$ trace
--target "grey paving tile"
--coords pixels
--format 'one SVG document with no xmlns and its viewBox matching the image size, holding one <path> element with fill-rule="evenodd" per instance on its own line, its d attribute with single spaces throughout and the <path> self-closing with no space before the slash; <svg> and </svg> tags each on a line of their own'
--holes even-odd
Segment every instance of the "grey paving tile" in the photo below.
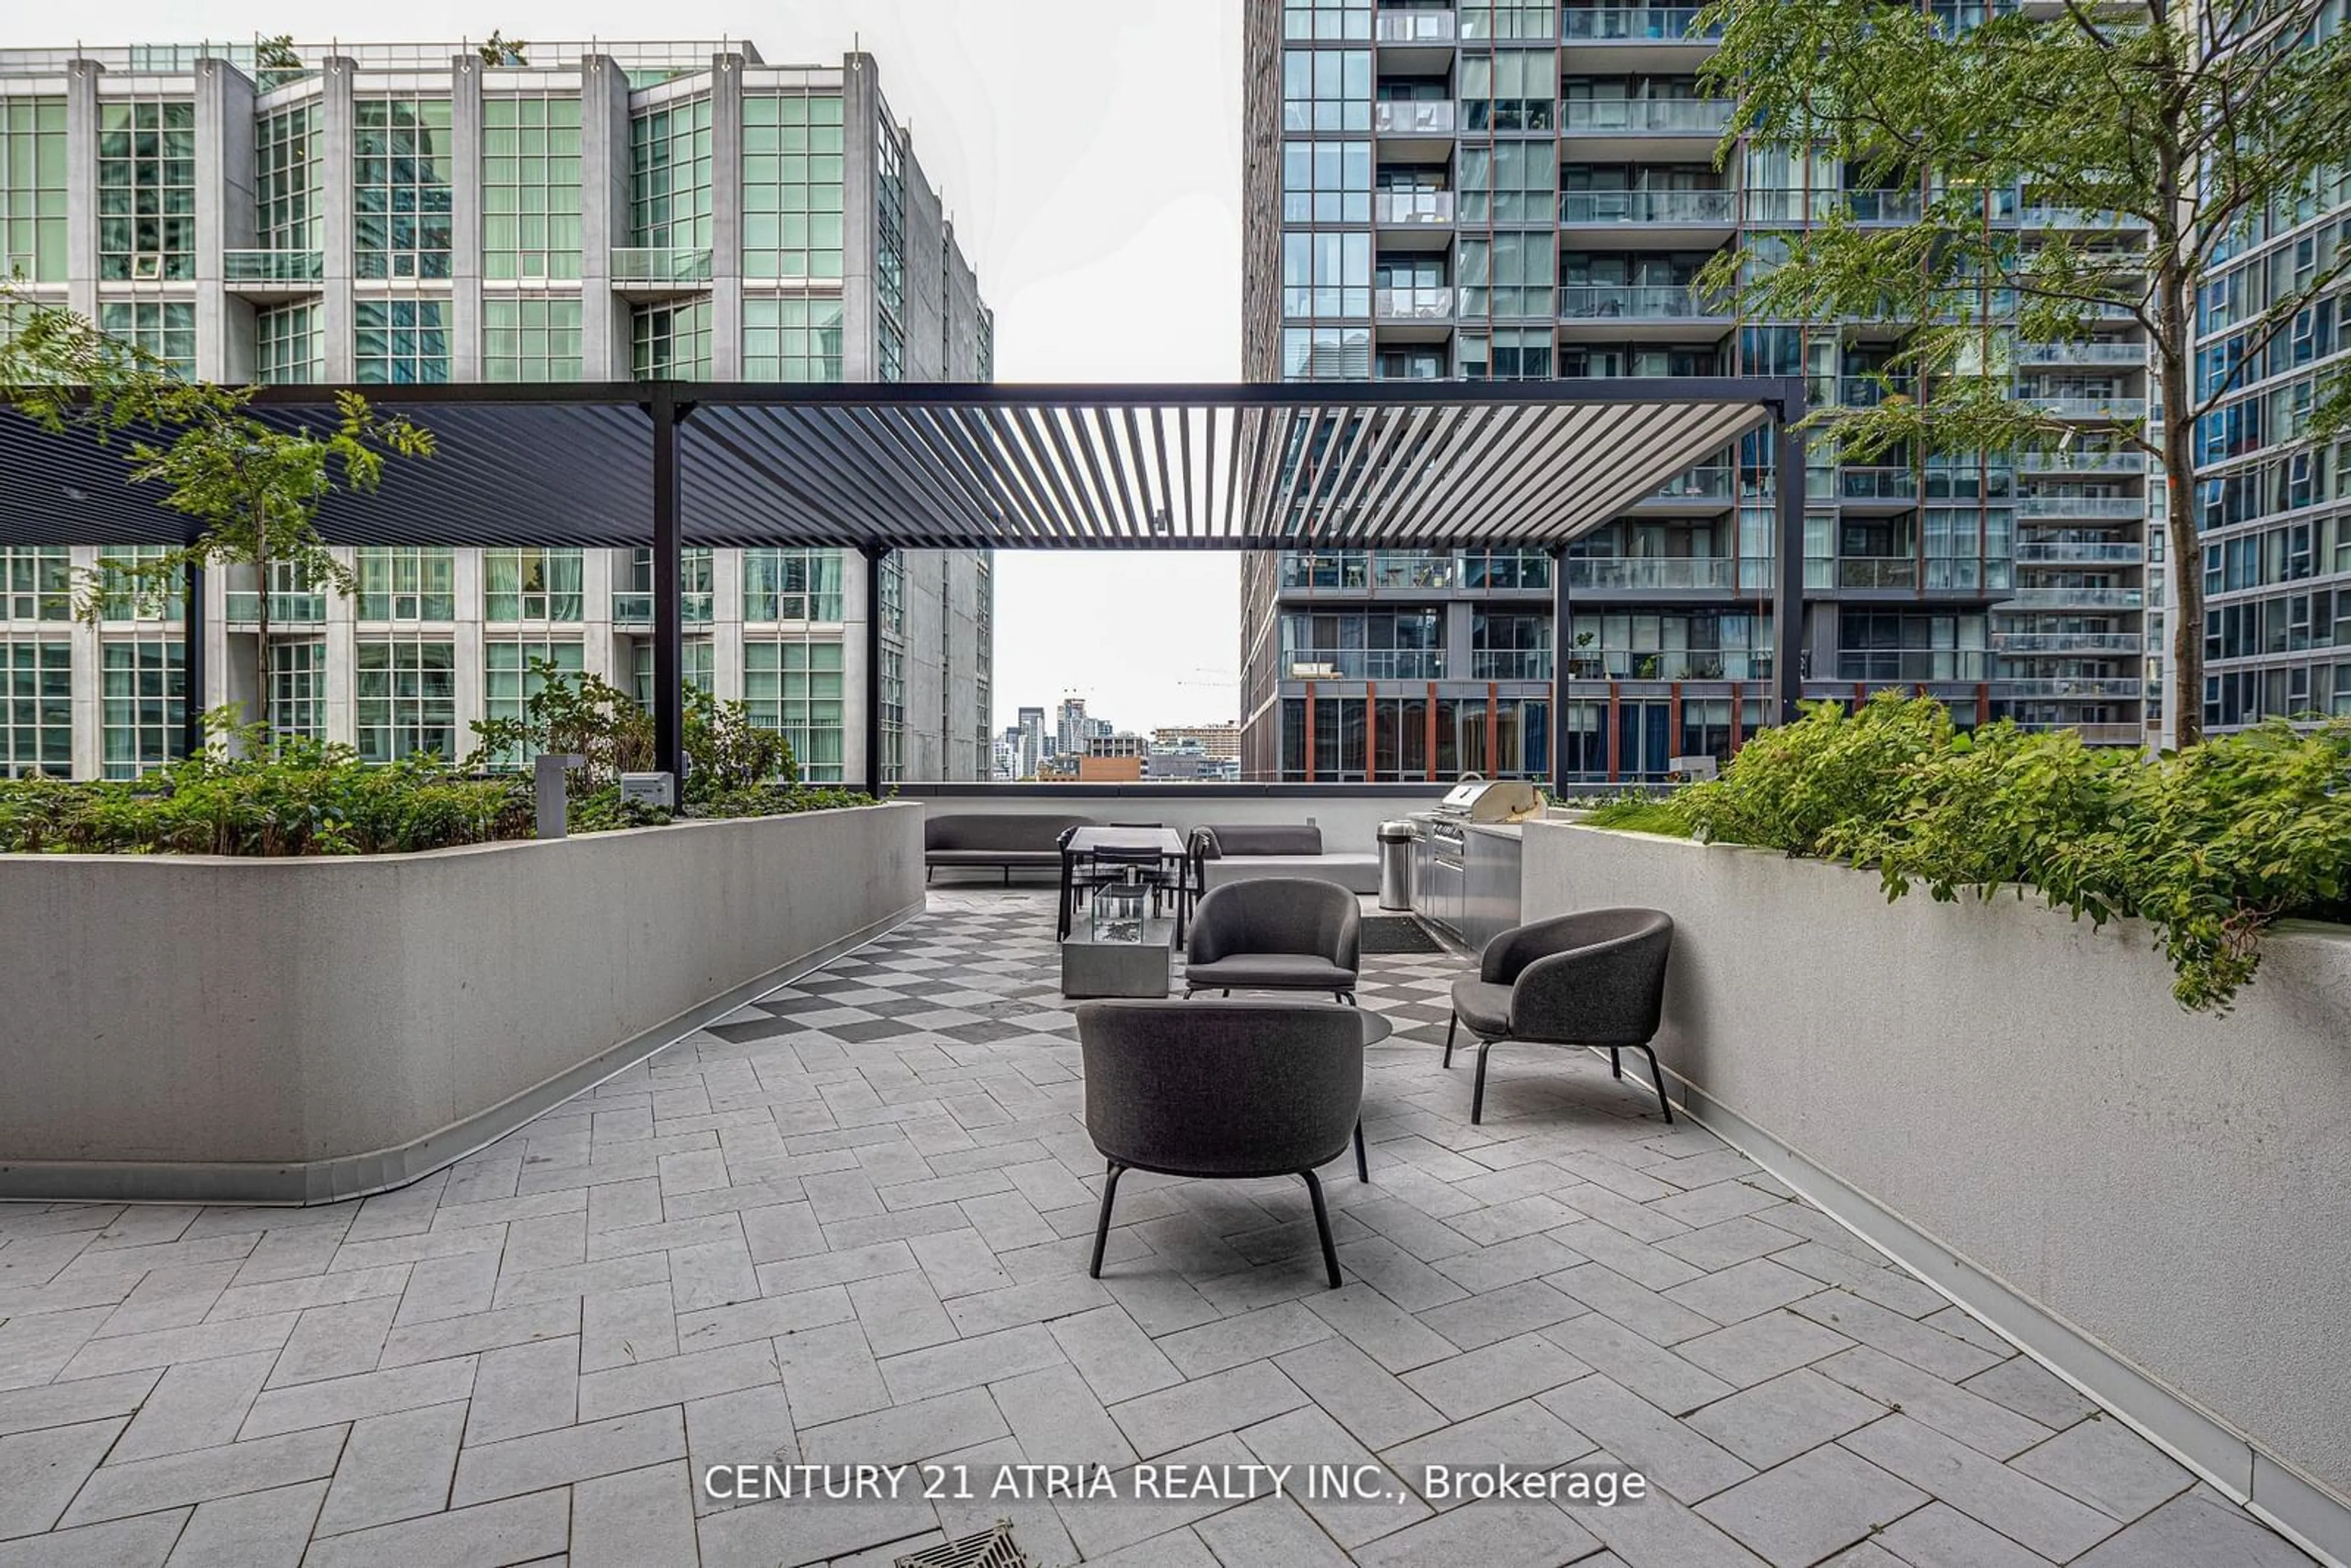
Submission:
<svg viewBox="0 0 2351 1568">
<path fill-rule="evenodd" d="M 796 1499 L 772 1500 L 702 1514 L 696 1524 L 701 1568 L 775 1568 L 778 1563 L 799 1564 L 845 1557 L 870 1548 L 912 1541 L 932 1531 L 937 1518 L 933 1504 L 916 1500 L 830 1502 L 819 1507 Z"/>
<path fill-rule="evenodd" d="M 1621 1461 L 1643 1471 L 1654 1485 L 1688 1504 L 1734 1486 L 1755 1473 L 1754 1468 L 1709 1439 L 1703 1432 L 1669 1416 L 1604 1376 L 1594 1375 L 1544 1394 L 1538 1400 Z"/>
<path fill-rule="evenodd" d="M 388 1371 L 369 1373 L 265 1391 L 255 1399 L 237 1435 L 244 1439 L 265 1437 L 301 1429 L 346 1423 L 371 1416 L 465 1399 L 473 1393 L 477 1357 L 463 1355 Z"/>
<path fill-rule="evenodd" d="M 564 1552 L 570 1537 L 569 1496 L 560 1489 L 378 1527 L 319 1542 L 305 1561 L 305 1568 L 491 1568 L 495 1565 L 521 1563 Z"/>
<path fill-rule="evenodd" d="M 1591 1368 L 1552 1342 L 1532 1333 L 1473 1350 L 1447 1361 L 1405 1375 L 1403 1381 L 1450 1418 L 1457 1420 L 1541 1393 L 1586 1375 Z"/>
<path fill-rule="evenodd" d="M 791 1404 L 795 1425 L 804 1429 L 887 1406 L 893 1402 L 862 1330 L 852 1322 L 806 1329 L 778 1336 L 768 1351 Z M 756 1364 L 758 1346 L 741 1346 L 747 1369 Z"/>
<path fill-rule="evenodd" d="M 1995 1401 L 2051 1430 L 2064 1429 L 2093 1414 L 2098 1407 L 2078 1390 L 2028 1356 L 2018 1355 L 1959 1383 L 1967 1392 Z"/>
<path fill-rule="evenodd" d="M 941 1232 L 909 1240 L 908 1244 L 939 1297 L 946 1299 L 1010 1288 L 1015 1282 L 998 1261 L 994 1250 L 976 1228 Z"/>
<path fill-rule="evenodd" d="M 466 1418 L 466 1406 L 460 1402 L 367 1418 L 353 1425 L 315 1527 L 319 1535 L 340 1533 L 440 1511 L 448 1506 L 449 1489 Z"/>
<path fill-rule="evenodd" d="M 850 1464 L 904 1464 L 931 1459 L 1005 1436 L 1012 1429 L 987 1389 L 972 1388 L 885 1408 L 814 1427 L 799 1425 L 797 1439 L 801 1458 L 812 1463 Z"/>
<path fill-rule="evenodd" d="M 1029 1462 L 1103 1464 L 1118 1469 L 1134 1464 L 1140 1456 L 1073 1366 L 1044 1368 L 988 1385 L 988 1391 Z"/>
<path fill-rule="evenodd" d="M 235 1439 L 276 1358 L 269 1351 L 183 1364 L 167 1370 L 110 1455 L 118 1463 L 225 1444 Z"/>
<path fill-rule="evenodd" d="M 1750 1386 L 1852 1347 L 1853 1342 L 1839 1333 L 1789 1311 L 1769 1313 L 1683 1342 L 1674 1348 L 1682 1358 L 1736 1387 Z"/>
<path fill-rule="evenodd" d="M 0 1439 L 0 1539 L 36 1534 L 54 1527 L 126 1426 L 126 1420 L 118 1416 L 76 1426 L 47 1427 Z"/>
<path fill-rule="evenodd" d="M 1543 1568 L 1587 1558 L 1600 1550 L 1600 1542 L 1565 1511 L 1547 1502 L 1479 1501 L 1442 1512 L 1425 1521 L 1368 1543 L 1354 1553 L 1356 1563 L 1367 1568 L 1431 1568 L 1440 1564 L 1477 1563 L 1481 1568 Z"/>
<path fill-rule="evenodd" d="M 1183 1382 L 1183 1375 L 1120 1305 L 1112 1304 L 1056 1320 L 1048 1326 L 1057 1343 L 1102 1404 L 1111 1405 Z"/>
<path fill-rule="evenodd" d="M 1102 1283 L 1074 1271 L 1065 1275 L 962 1296 L 948 1303 L 946 1309 L 956 1333 L 967 1338 L 1028 1323 L 1049 1322 L 1100 1308 L 1114 1300 Z"/>
<path fill-rule="evenodd" d="M 91 1523 L 325 1478 L 333 1471 L 347 1431 L 341 1427 L 329 1427 L 177 1455 L 103 1467 L 89 1476 L 60 1522 L 66 1525 Z"/>
<path fill-rule="evenodd" d="M 1543 1330 L 1544 1336 L 1622 1385 L 1672 1415 L 1682 1415 L 1734 1393 L 1734 1386 L 1667 1348 L 1632 1332 L 1604 1314 L 1592 1312 Z"/>
<path fill-rule="evenodd" d="M 670 1406 L 481 1446 L 467 1446 L 460 1454 L 451 1490 L 451 1507 L 455 1508 L 538 1491 L 600 1476 L 615 1474 L 684 1458 L 686 1451 L 682 1408 Z"/>
<path fill-rule="evenodd" d="M 1447 1419 L 1438 1410 L 1374 1361 L 1352 1341 L 1340 1337 L 1284 1353 L 1273 1362 L 1301 1389 L 1370 1449 L 1384 1449 L 1444 1427 Z"/>
<path fill-rule="evenodd" d="M 1771 1254 L 1773 1260 L 1908 1316 L 1924 1317 L 1946 1306 L 1948 1299 L 1922 1282 L 1893 1268 L 1857 1258 L 1849 1251 L 1808 1239 L 1800 1246 Z"/>
<path fill-rule="evenodd" d="M 1845 1437 L 1841 1445 L 1982 1522 L 1993 1524 L 2004 1536 L 2062 1562 L 2077 1555 L 2115 1530 L 2116 1520 L 1912 1419 L 1898 1413 Z"/>
<path fill-rule="evenodd" d="M 1109 1407 L 1109 1412 L 1140 1458 L 1153 1459 L 1309 1403 L 1308 1396 L 1272 1364 L 1258 1362 L 1150 1393 Z"/>
<path fill-rule="evenodd" d="M 166 1366 L 217 1357 L 282 1349 L 299 1314 L 288 1312 L 107 1338 L 79 1344 L 68 1358 L 60 1357 L 48 1370 L 60 1381 L 94 1377 L 127 1371 Z M 43 1319 L 17 1319 L 0 1328 L 0 1336 L 20 1324 L 40 1324 Z M 0 1342 L 0 1375 L 5 1375 L 9 1346 Z M 56 1313 L 58 1318 L 86 1319 L 88 1313 Z M 47 1372 L 34 1381 L 50 1381 Z"/>
<path fill-rule="evenodd" d="M 1197 1522 L 1252 1499 L 1217 1495 L 1138 1500 L 1134 1471 L 1113 1472 L 1116 1496 L 1058 1500 L 1056 1507 L 1072 1541 L 1089 1560 Z M 1248 1449 L 1236 1437 L 1226 1434 L 1181 1450 L 1158 1462 L 1172 1466 L 1245 1466 L 1254 1462 Z"/>
<path fill-rule="evenodd" d="M 1302 1475 L 1292 1478 L 1291 1496 L 1333 1542 L 1349 1550 L 1427 1517 L 1432 1511 L 1402 1479 L 1323 1411 L 1311 1405 L 1241 1430 L 1238 1437 L 1261 1463 L 1270 1466 L 1323 1467 L 1322 1475 L 1349 1477 L 1347 1489 L 1308 1483 Z"/>
<path fill-rule="evenodd" d="M 1910 1568 L 2043 1568 L 2051 1561 L 1938 1500 L 1920 1509 L 1890 1526 L 1876 1538 L 1876 1543 Z"/>
<path fill-rule="evenodd" d="M 485 1443 L 573 1424 L 580 1413 L 577 1342 L 557 1339 L 484 1352 L 479 1358 L 467 1423 L 467 1441 Z M 653 1398 L 647 1405 L 671 1402 Z"/>
<path fill-rule="evenodd" d="M 1459 1349 L 1468 1350 L 1552 1326 L 1586 1314 L 1586 1306 L 1541 1280 L 1529 1280 L 1431 1308 L 1420 1314 L 1420 1322 Z"/>
<path fill-rule="evenodd" d="M 1600 1264 L 1591 1263 L 1550 1276 L 1547 1282 L 1593 1311 L 1602 1312 L 1622 1324 L 1659 1343 L 1669 1345 L 1714 1331 L 1719 1325 L 1716 1320 L 1684 1306 Z"/>
<path fill-rule="evenodd" d="M 1383 1450 L 1383 1457 L 1404 1482 L 1426 1498 L 1426 1473 L 1432 1467 L 1462 1469 L 1506 1466 L 1514 1470 L 1549 1470 L 1569 1466 L 1593 1453 L 1597 1444 L 1538 1401 L 1527 1399 L 1477 1416 Z M 1467 1506 L 1458 1496 L 1434 1499 L 1439 1509 Z"/>
<path fill-rule="evenodd" d="M 1328 1337 L 1334 1332 L 1325 1321 L 1294 1302 L 1284 1302 L 1165 1335 L 1157 1341 L 1158 1346 L 1180 1370 L 1192 1378 L 1267 1357 Z"/>
<path fill-rule="evenodd" d="M 393 1321 L 402 1325 L 427 1323 L 484 1312 L 503 1303 L 498 1298 L 505 1226 L 490 1228 L 502 1238 L 498 1246 L 422 1260 L 415 1263 Z M 475 1229 L 452 1234 L 475 1235 Z"/>
<path fill-rule="evenodd" d="M 1651 1290 L 1659 1291 L 1698 1278 L 1704 1270 L 1657 1245 L 1638 1239 L 1597 1219 L 1583 1218 L 1546 1234 L 1592 1261 L 1600 1263 Z"/>
<path fill-rule="evenodd" d="M 375 1364 L 380 1369 L 388 1369 L 517 1344 L 576 1335 L 581 1332 L 580 1303 L 567 1296 L 434 1322 L 393 1328 L 384 1339 L 382 1351 Z M 298 1327 L 293 1343 L 298 1343 L 303 1334 Z M 603 1296 L 587 1298 L 592 1304 Z M 271 1386 L 286 1380 L 277 1377 Z"/>
<path fill-rule="evenodd" d="M 1352 1560 L 1294 1500 L 1269 1497 L 1217 1514 L 1187 1531 L 1140 1543 L 1104 1561 L 1132 1561 L 1137 1565 L 1165 1563 L 1173 1568 L 1221 1563 L 1236 1568 L 1242 1564 L 1295 1564 L 1299 1568 L 1346 1568 Z M 1159 1541 L 1171 1543 L 1161 1552 L 1144 1554 Z"/>
<path fill-rule="evenodd" d="M 781 1385 L 764 1385 L 690 1400 L 684 1406 L 691 1476 L 699 1479 L 711 1465 L 790 1463 L 799 1460 L 788 1399 Z M 697 1482 L 692 1490 L 692 1507 L 696 1515 L 736 1504 L 710 1497 Z"/>
<path fill-rule="evenodd" d="M 1958 1382 L 1996 1364 L 2002 1357 L 1881 1306 L 1839 1291 L 1832 1290 L 1794 1304 L 1792 1310 L 1852 1339 L 1866 1343 L 1950 1381 Z"/>
<path fill-rule="evenodd" d="M 1588 1560 L 1594 1564 L 1612 1559 L 1628 1568 L 1762 1568 L 1763 1561 L 1673 1496 L 1651 1488 L 1639 1501 L 1619 1500 L 1606 1507 L 1594 1504 L 1570 1505 L 1571 1515 L 1609 1545 L 1608 1558 Z M 1619 1462 L 1605 1452 L 1572 1467 L 1578 1471 Z"/>
<path fill-rule="evenodd" d="M 1815 1293 L 1818 1281 L 1760 1256 L 1724 1268 L 1660 1293 L 1664 1298 L 1723 1324 L 1737 1322 L 1790 1304 Z"/>
<path fill-rule="evenodd" d="M 950 1319 L 925 1274 L 918 1270 L 873 1277 L 855 1282 L 846 1288 L 871 1353 L 877 1358 L 956 1340 L 957 1324 Z"/>
<path fill-rule="evenodd" d="M 584 1480 L 571 1487 L 570 1568 L 645 1568 L 652 1564 L 692 1563 L 697 1552 L 691 1480 L 685 1463 L 677 1461 L 642 1469 Z"/>
<path fill-rule="evenodd" d="M 193 1511 L 184 1507 L 131 1518 L 0 1542 L 0 1568 L 162 1568 Z"/>
<path fill-rule="evenodd" d="M 1779 1568 L 1813 1564 L 1863 1540 L 1931 1500 L 1928 1494 L 1842 1448 L 1828 1444 L 1777 1467 L 1697 1505 L 1697 1512 Z"/>
<path fill-rule="evenodd" d="M 577 1381 L 577 1419 L 590 1421 L 684 1402 L 706 1396 L 779 1381 L 778 1349 L 781 1341 L 731 1345 L 580 1375 Z"/>
<path fill-rule="evenodd" d="M 2208 1568 L 2224 1563 L 2229 1568 L 2310 1568 L 2310 1558 L 2243 1511 L 2206 1488 L 2199 1487 L 2176 1498 L 2114 1534 L 2076 1561 L 2075 1568 Z"/>
<path fill-rule="evenodd" d="M 1689 1413 L 1686 1423 L 1759 1469 L 1773 1466 L 1886 1415 L 1889 1406 L 1808 1368 L 1801 1368 Z"/>
<path fill-rule="evenodd" d="M 2194 1477 L 2116 1418 L 2091 1418 L 2010 1459 L 2013 1468 L 2125 1521 L 2139 1518 L 2193 1485 Z"/>
<path fill-rule="evenodd" d="M 142 1406 L 163 1375 L 160 1369 L 148 1369 L 67 1383 L 51 1384 L 0 1393 L 0 1437 L 46 1427 L 77 1425 L 113 1416 L 132 1414 Z"/>
<path fill-rule="evenodd" d="M 200 1503 L 187 1522 L 168 1559 L 169 1568 L 298 1568 L 308 1549 L 312 1527 L 329 1487 L 322 1479 Z"/>
<path fill-rule="evenodd" d="M 1907 1415 L 1996 1458 L 2006 1460 L 2051 1437 L 2050 1429 L 2002 1406 L 1865 1344 L 1816 1363 L 1816 1371 L 1887 1406 L 1899 1406 Z"/>
<path fill-rule="evenodd" d="M 386 1295 L 330 1306 L 313 1307 L 302 1312 L 269 1374 L 266 1387 L 276 1388 L 375 1371 L 399 1301 Z M 443 1356 L 458 1353 L 444 1350 Z"/>
<path fill-rule="evenodd" d="M 1400 1373 L 1451 1356 L 1462 1346 L 1409 1313 L 1368 1284 L 1353 1281 L 1336 1291 L 1320 1291 L 1301 1301 L 1308 1310 L 1358 1345 L 1389 1372 Z"/>
</svg>

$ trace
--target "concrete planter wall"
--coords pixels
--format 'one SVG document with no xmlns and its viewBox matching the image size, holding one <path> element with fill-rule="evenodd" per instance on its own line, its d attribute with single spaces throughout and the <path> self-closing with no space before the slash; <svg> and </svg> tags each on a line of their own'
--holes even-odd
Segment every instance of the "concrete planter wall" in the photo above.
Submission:
<svg viewBox="0 0 2351 1568">
<path fill-rule="evenodd" d="M 2183 1013 L 2168 994 L 2172 975 L 2144 925 L 2075 923 L 2032 894 L 1938 905 L 1921 891 L 1889 905 L 1875 873 L 1761 852 L 1549 823 L 1524 831 L 1526 918 L 1610 905 L 1656 906 L 1678 924 L 1659 1054 L 1701 1118 L 2104 1399 L 2236 1495 L 2339 1561 L 2351 1554 L 2351 929 L 2304 925 L 2272 936 L 2257 979 L 2225 1019 Z"/>
<path fill-rule="evenodd" d="M 533 1114 L 919 910 L 923 898 L 920 808 L 883 805 L 785 817 L 709 822 L 395 856 L 271 860 L 204 857 L 0 856 L 0 899 L 10 937 L 0 976 L 0 1196 L 308 1203 L 398 1186 L 501 1135 Z"/>
</svg>

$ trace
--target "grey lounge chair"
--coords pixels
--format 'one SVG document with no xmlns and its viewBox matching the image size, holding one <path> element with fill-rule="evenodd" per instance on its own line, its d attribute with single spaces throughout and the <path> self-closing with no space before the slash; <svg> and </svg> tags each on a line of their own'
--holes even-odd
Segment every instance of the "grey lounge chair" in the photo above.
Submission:
<svg viewBox="0 0 2351 1568">
<path fill-rule="evenodd" d="M 1199 1003 L 1139 1000 L 1085 1002 L 1075 1011 L 1082 1051 L 1086 1128 L 1109 1164 L 1090 1274 L 1100 1278 L 1118 1177 L 1129 1167 L 1186 1177 L 1245 1179 L 1296 1175 L 1309 1188 L 1330 1287 L 1339 1289 L 1341 1277 L 1317 1167 L 1343 1156 L 1360 1132 L 1364 1053 L 1360 1016 L 1343 1009 L 1292 1002 Z"/>
<path fill-rule="evenodd" d="M 1518 926 L 1494 936 L 1483 950 L 1478 977 L 1456 980 L 1443 1064 L 1449 1069 L 1457 1027 L 1466 1023 L 1479 1044 L 1472 1106 L 1472 1124 L 1481 1121 L 1488 1052 L 1498 1041 L 1607 1047 L 1615 1076 L 1622 1078 L 1620 1050 L 1633 1047 L 1647 1053 L 1664 1121 L 1673 1120 L 1652 1042 L 1659 1024 L 1674 922 L 1663 912 L 1639 908 L 1613 908 L 1583 912 Z"/>
<path fill-rule="evenodd" d="M 1216 887 L 1199 900 L 1186 941 L 1186 998 L 1202 989 L 1290 990 L 1331 993 L 1343 1002 L 1353 1002 L 1359 972 L 1360 914 L 1357 894 L 1332 883 L 1297 878 L 1263 878 Z"/>
</svg>

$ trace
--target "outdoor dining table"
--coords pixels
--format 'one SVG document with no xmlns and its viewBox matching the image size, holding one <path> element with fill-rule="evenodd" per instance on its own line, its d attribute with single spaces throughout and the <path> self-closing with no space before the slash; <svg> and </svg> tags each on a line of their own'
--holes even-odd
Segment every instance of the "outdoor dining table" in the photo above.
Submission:
<svg viewBox="0 0 2351 1568">
<path fill-rule="evenodd" d="M 1074 829 L 1061 845 L 1060 895 L 1057 915 L 1057 940 L 1070 936 L 1075 869 L 1079 862 L 1102 852 L 1133 861 L 1151 860 L 1155 850 L 1157 863 L 1176 862 L 1179 868 L 1187 852 L 1182 835 L 1169 828 L 1090 826 Z M 1179 898 L 1177 941 L 1182 940 L 1182 904 Z"/>
</svg>

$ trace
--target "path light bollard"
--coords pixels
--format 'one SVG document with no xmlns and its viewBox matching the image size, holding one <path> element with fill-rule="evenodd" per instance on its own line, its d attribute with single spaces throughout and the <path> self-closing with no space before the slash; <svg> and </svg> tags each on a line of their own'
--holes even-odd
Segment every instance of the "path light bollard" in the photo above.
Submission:
<svg viewBox="0 0 2351 1568">
<path fill-rule="evenodd" d="M 585 757 L 567 754 L 542 754 L 536 758 L 534 776 L 537 820 L 536 835 L 539 840 L 560 839 L 567 835 L 567 769 L 585 765 Z"/>
</svg>

